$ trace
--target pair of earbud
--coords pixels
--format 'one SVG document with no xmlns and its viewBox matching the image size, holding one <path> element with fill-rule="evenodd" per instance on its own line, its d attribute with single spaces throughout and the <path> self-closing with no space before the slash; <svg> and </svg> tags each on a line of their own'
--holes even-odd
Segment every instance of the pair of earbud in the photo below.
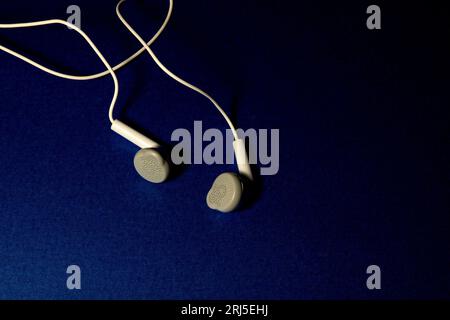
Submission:
<svg viewBox="0 0 450 320">
<path fill-rule="evenodd" d="M 238 162 L 239 174 L 227 172 L 220 175 L 216 178 L 206 197 L 206 201 L 209 208 L 225 213 L 233 211 L 238 207 L 242 200 L 244 189 L 244 180 L 251 180 L 252 176 L 251 169 L 249 164 L 244 142 L 242 139 L 236 139 L 233 144 L 236 156 Z M 134 166 L 138 174 L 147 181 L 154 183 L 161 183 L 167 180 L 169 176 L 170 168 L 169 164 L 158 150 L 159 146 L 156 142 L 120 121 L 115 119 L 111 127 L 112 130 L 137 146 L 141 148 L 136 154 L 134 158 Z"/>
<path fill-rule="evenodd" d="M 232 131 L 235 139 L 233 143 L 239 173 L 223 173 L 216 178 L 206 198 L 207 205 L 212 209 L 222 212 L 231 212 L 238 207 L 242 199 L 244 191 L 244 180 L 251 181 L 252 176 L 244 141 L 239 138 L 236 130 L 231 121 L 219 104 L 209 95 L 199 88 L 189 83 L 176 75 L 164 66 L 149 46 L 155 41 L 165 28 L 169 21 L 173 10 L 173 0 L 169 0 L 169 9 L 164 23 L 152 39 L 147 44 L 123 17 L 120 11 L 120 7 L 126 0 L 121 0 L 116 7 L 116 13 L 119 19 L 130 32 L 141 43 L 142 48 L 133 55 L 116 66 L 112 67 L 84 31 L 63 20 L 56 19 L 25 23 L 5 24 L 0 24 L 0 28 L 23 28 L 43 26 L 54 24 L 62 24 L 79 33 L 88 43 L 106 67 L 106 71 L 97 74 L 85 76 L 69 75 L 48 68 L 31 59 L 26 57 L 15 51 L 0 45 L 1 50 L 18 58 L 47 73 L 61 78 L 73 80 L 90 80 L 99 78 L 109 74 L 113 77 L 114 85 L 114 93 L 109 110 L 109 117 L 111 124 L 111 129 L 140 148 L 134 158 L 134 166 L 139 175 L 146 180 L 153 183 L 162 183 L 168 179 L 170 171 L 170 165 L 159 151 L 159 144 L 112 116 L 117 101 L 119 86 L 115 71 L 123 67 L 133 60 L 146 50 L 160 69 L 173 79 L 207 98 L 216 108 L 225 119 Z"/>
<path fill-rule="evenodd" d="M 233 173 L 224 173 L 218 176 L 210 189 L 206 198 L 207 205 L 212 209 L 222 212 L 230 212 L 236 209 L 241 202 L 244 190 L 244 180 L 251 180 L 253 179 L 245 146 L 245 142 L 239 138 L 236 129 L 229 118 L 224 111 L 214 99 L 204 91 L 182 79 L 176 75 L 163 65 L 149 46 L 142 38 L 129 24 L 123 17 L 120 12 L 120 6 L 126 0 L 121 0 L 116 8 L 116 13 L 120 20 L 142 45 L 162 71 L 176 81 L 204 96 L 212 103 L 225 119 L 233 132 L 235 138 L 233 145 L 239 170 L 239 174 Z M 112 125 L 112 130 L 121 135 L 141 148 L 141 150 L 135 155 L 134 164 L 137 172 L 145 179 L 151 182 L 160 183 L 166 180 L 169 175 L 169 165 L 157 150 L 158 146 L 154 141 L 121 122 L 116 120 Z M 170 6 L 169 11 L 171 11 L 173 6 L 173 0 L 170 0 Z"/>
</svg>

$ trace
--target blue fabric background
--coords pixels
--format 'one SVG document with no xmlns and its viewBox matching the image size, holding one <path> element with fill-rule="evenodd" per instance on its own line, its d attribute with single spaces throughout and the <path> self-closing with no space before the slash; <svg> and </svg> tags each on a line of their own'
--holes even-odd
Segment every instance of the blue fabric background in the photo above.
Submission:
<svg viewBox="0 0 450 320">
<path fill-rule="evenodd" d="M 383 30 L 370 32 L 365 26 L 367 6 L 372 2 L 233 0 L 176 0 L 173 21 L 152 48 L 170 69 L 214 95 L 242 128 L 279 128 L 281 133 L 280 174 L 262 178 L 262 193 L 252 207 L 237 214 L 221 215 L 207 209 L 204 198 L 215 177 L 229 168 L 222 166 L 191 166 L 163 186 L 146 183 L 135 173 L 132 162 L 136 148 L 110 132 L 107 111 L 114 87 L 109 77 L 87 82 L 75 82 L 52 77 L 4 53 L 0 53 L 0 298 L 63 299 L 333 299 L 450 298 L 449 247 L 449 142 L 448 13 L 438 5 L 409 6 L 381 3 Z M 119 73 L 121 89 L 116 115 L 166 143 L 175 128 L 192 128 L 194 120 L 202 120 L 205 128 L 227 128 L 209 102 L 163 75 L 147 55 L 143 55 Z M 88 33 L 112 64 L 121 61 L 140 47 L 115 16 L 115 1 L 17 1 L 0 3 L 0 22 L 15 22 L 66 17 L 66 6 L 77 3 L 82 8 L 82 28 Z M 57 26 L 22 30 L 0 30 L 0 43 L 15 49 L 51 67 L 76 74 L 89 74 L 103 70 L 103 65 L 77 34 Z M 162 23 L 167 7 L 167 0 L 127 1 L 123 13 L 145 38 L 150 38 Z M 82 268 L 82 291 L 66 290 L 66 267 L 74 263 Z M 382 268 L 382 291 L 369 291 L 366 287 L 366 268 L 373 263 Z"/>
</svg>

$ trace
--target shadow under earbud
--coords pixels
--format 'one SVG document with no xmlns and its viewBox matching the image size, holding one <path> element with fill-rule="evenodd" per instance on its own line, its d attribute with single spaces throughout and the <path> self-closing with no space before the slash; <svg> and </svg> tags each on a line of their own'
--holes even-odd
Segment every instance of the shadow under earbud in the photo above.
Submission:
<svg viewBox="0 0 450 320">
<path fill-rule="evenodd" d="M 160 151 L 168 162 L 170 167 L 170 173 L 168 178 L 167 181 L 170 181 L 177 178 L 183 174 L 183 173 L 186 169 L 186 165 L 184 164 L 177 165 L 173 163 L 172 159 L 171 154 L 173 147 L 172 145 L 165 143 L 163 144 L 159 144 L 161 145 L 161 149 Z"/>
<path fill-rule="evenodd" d="M 258 167 L 255 165 L 251 165 L 253 176 L 253 181 L 245 177 L 241 177 L 242 182 L 244 187 L 244 194 L 241 203 L 237 209 L 236 212 L 244 211 L 249 209 L 258 201 L 262 194 L 264 181 L 263 177 L 260 175 Z M 239 116 L 238 118 L 239 110 L 239 91 L 233 97 L 231 102 L 230 109 L 230 118 L 237 128 L 239 128 Z M 248 142 L 246 145 L 246 149 L 249 150 Z"/>
<path fill-rule="evenodd" d="M 244 195 L 240 205 L 236 211 L 237 212 L 245 211 L 251 208 L 258 201 L 262 194 L 263 190 L 264 181 L 263 177 L 259 174 L 259 170 L 257 170 L 257 167 L 252 165 L 253 179 L 252 181 L 245 177 L 241 177 L 244 188 Z"/>
</svg>

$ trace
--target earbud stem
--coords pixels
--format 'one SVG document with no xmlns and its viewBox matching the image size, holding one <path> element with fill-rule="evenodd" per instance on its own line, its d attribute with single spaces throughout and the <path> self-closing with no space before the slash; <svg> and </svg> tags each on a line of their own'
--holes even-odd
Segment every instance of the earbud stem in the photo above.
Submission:
<svg viewBox="0 0 450 320">
<path fill-rule="evenodd" d="M 246 177 L 251 180 L 253 180 L 253 177 L 245 145 L 245 141 L 242 139 L 238 139 L 233 142 L 233 145 L 239 171 L 240 174 Z"/>
<path fill-rule="evenodd" d="M 129 126 L 118 120 L 115 120 L 112 124 L 111 129 L 115 132 L 134 144 L 142 149 L 157 148 L 159 147 L 159 144 L 147 137 L 137 131 Z"/>
</svg>

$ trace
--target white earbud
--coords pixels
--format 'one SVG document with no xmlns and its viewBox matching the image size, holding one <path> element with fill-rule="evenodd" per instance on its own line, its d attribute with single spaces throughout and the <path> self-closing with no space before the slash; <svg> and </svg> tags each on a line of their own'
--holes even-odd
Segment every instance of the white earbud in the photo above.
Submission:
<svg viewBox="0 0 450 320">
<path fill-rule="evenodd" d="M 142 149 L 136 153 L 134 160 L 134 166 L 139 175 L 149 182 L 158 183 L 164 182 L 169 177 L 169 164 L 158 151 L 159 144 L 136 130 L 116 119 L 112 124 L 111 129 L 115 132 Z"/>
<path fill-rule="evenodd" d="M 247 154 L 245 147 L 245 143 L 243 139 L 238 139 L 233 142 L 236 158 L 238 164 L 239 174 L 231 173 L 223 173 L 216 178 L 206 198 L 206 201 L 209 208 L 225 213 L 231 212 L 238 208 L 244 192 L 244 178 L 248 181 L 252 181 L 253 177 Z"/>
<path fill-rule="evenodd" d="M 214 210 L 217 210 L 221 212 L 226 213 L 233 211 L 237 208 L 241 200 L 243 192 L 243 185 L 237 174 L 231 173 L 223 173 L 216 178 L 208 194 L 206 199 L 208 207 Z"/>
</svg>

